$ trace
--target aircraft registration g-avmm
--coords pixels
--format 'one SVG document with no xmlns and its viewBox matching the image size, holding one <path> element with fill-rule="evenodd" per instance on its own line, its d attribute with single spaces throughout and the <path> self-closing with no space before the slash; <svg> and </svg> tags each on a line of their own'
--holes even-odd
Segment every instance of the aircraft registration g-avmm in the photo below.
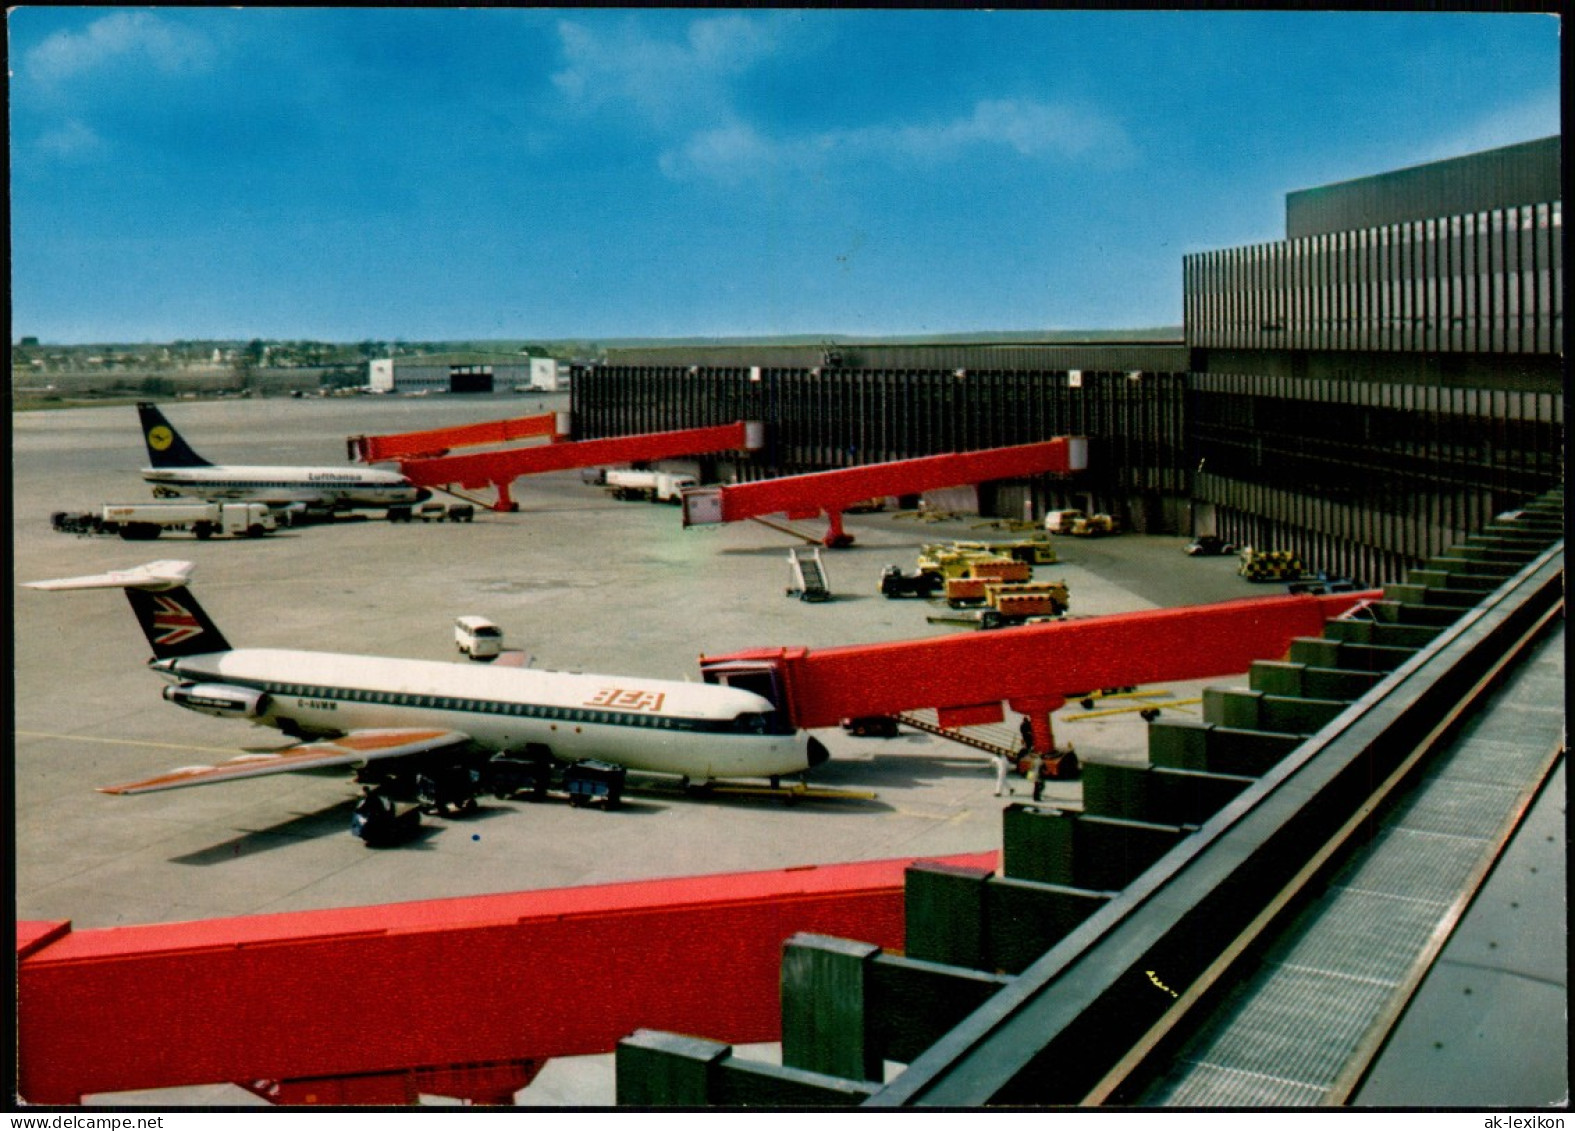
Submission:
<svg viewBox="0 0 1575 1131">
<path fill-rule="evenodd" d="M 478 793 L 506 796 L 527 783 L 540 795 L 549 771 L 591 762 L 705 782 L 724 777 L 771 778 L 802 773 L 827 760 L 825 745 L 793 726 L 768 699 L 743 689 L 709 684 L 296 650 L 232 648 L 188 588 L 193 563 L 161 560 L 124 571 L 24 584 L 42 590 L 123 588 L 154 653 L 148 665 L 169 681 L 162 697 L 191 711 L 273 727 L 301 742 L 274 752 L 247 754 L 217 765 L 183 767 L 149 779 L 101 788 L 107 794 L 135 794 L 331 766 L 350 766 L 367 791 L 353 829 L 372 841 L 365 819 L 393 812 L 389 798 L 418 798 L 435 810 L 473 808 Z"/>
<path fill-rule="evenodd" d="M 137 405 L 147 453 L 152 466 L 141 471 L 143 479 L 152 485 L 155 495 L 196 497 L 207 501 L 251 501 L 278 507 L 305 505 L 308 509 L 332 511 L 356 507 L 385 507 L 418 503 L 430 498 L 430 491 L 414 486 L 407 477 L 393 471 L 368 468 L 342 467 L 216 465 L 198 455 L 152 403 L 142 402 Z"/>
</svg>

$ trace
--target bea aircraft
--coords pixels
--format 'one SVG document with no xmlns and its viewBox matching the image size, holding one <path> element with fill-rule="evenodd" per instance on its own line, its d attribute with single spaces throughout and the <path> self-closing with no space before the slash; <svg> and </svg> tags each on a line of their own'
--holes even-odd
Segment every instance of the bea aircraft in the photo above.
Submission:
<svg viewBox="0 0 1575 1131">
<path fill-rule="evenodd" d="M 353 767 L 358 782 L 390 796 L 424 796 L 431 781 L 445 782 L 446 804 L 473 806 L 475 793 L 495 791 L 500 767 L 522 765 L 508 756 L 522 754 L 550 766 L 593 760 L 630 770 L 675 775 L 701 783 L 724 777 L 776 778 L 808 771 L 829 756 L 823 744 L 791 725 L 768 699 L 743 689 L 717 685 L 296 650 L 232 648 L 186 586 L 194 566 L 190 562 L 162 561 L 119 572 L 27 583 L 26 587 L 45 590 L 123 588 L 154 653 L 149 665 L 168 681 L 163 698 L 190 711 L 272 727 L 300 741 L 275 752 L 245 755 L 218 765 L 182 767 L 149 779 L 101 788 L 107 794 L 135 794 L 332 766 Z"/>
<path fill-rule="evenodd" d="M 145 443 L 152 466 L 140 472 L 157 495 L 194 497 L 206 501 L 243 501 L 264 503 L 272 507 L 303 506 L 315 510 L 339 510 L 357 507 L 385 507 L 418 503 L 430 497 L 430 491 L 417 487 L 397 472 L 369 468 L 337 467 L 215 465 L 195 452 L 152 403 L 137 404 Z"/>
</svg>

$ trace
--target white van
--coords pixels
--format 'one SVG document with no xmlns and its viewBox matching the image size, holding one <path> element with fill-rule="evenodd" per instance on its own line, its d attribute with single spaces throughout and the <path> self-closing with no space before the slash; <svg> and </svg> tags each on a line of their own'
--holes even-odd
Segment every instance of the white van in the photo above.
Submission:
<svg viewBox="0 0 1575 1131">
<path fill-rule="evenodd" d="M 457 650 L 475 660 L 492 660 L 501 653 L 503 646 L 503 632 L 495 623 L 478 616 L 460 616 L 454 621 L 454 637 Z"/>
</svg>

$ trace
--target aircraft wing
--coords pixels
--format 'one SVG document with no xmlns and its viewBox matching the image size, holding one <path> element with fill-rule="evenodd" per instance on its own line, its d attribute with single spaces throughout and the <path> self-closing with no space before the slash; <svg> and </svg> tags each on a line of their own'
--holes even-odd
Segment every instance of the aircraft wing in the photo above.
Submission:
<svg viewBox="0 0 1575 1131">
<path fill-rule="evenodd" d="M 359 766 L 372 761 L 424 753 L 468 742 L 470 736 L 454 730 L 400 728 L 352 731 L 338 738 L 294 745 L 274 752 L 246 754 L 216 765 L 184 767 L 141 781 L 99 788 L 99 792 L 116 795 L 137 794 L 268 775 L 342 765 Z"/>
</svg>

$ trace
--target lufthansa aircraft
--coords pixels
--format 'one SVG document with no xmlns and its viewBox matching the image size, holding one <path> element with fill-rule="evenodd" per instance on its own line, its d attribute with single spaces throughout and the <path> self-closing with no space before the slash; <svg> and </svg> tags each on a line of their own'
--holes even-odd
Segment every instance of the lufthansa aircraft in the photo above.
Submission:
<svg viewBox="0 0 1575 1131">
<path fill-rule="evenodd" d="M 140 472 L 157 495 L 194 497 L 207 501 L 238 501 L 261 502 L 277 508 L 301 503 L 312 509 L 323 510 L 404 505 L 421 502 L 430 497 L 430 491 L 415 486 L 405 477 L 393 471 L 351 467 L 335 467 L 214 465 L 197 454 L 174 429 L 155 405 L 146 402 L 137 404 L 145 443 L 152 466 Z"/>
<path fill-rule="evenodd" d="M 509 755 L 567 764 L 592 759 L 633 770 L 680 776 L 698 782 L 733 776 L 768 778 L 801 773 L 827 760 L 825 746 L 790 724 L 768 699 L 747 691 L 719 685 L 294 650 L 232 648 L 186 586 L 194 565 L 180 561 L 158 561 L 125 571 L 25 584 L 36 589 L 123 588 L 154 652 L 148 664 L 168 681 L 163 698 L 199 713 L 277 728 L 300 742 L 274 752 L 244 755 L 218 765 L 182 767 L 149 779 L 101 788 L 107 794 L 135 794 L 336 765 L 354 767 L 357 781 L 393 796 L 423 796 L 439 781 L 447 803 L 469 808 L 478 792 L 501 792 L 493 781 L 505 768 L 523 765 Z"/>
</svg>

